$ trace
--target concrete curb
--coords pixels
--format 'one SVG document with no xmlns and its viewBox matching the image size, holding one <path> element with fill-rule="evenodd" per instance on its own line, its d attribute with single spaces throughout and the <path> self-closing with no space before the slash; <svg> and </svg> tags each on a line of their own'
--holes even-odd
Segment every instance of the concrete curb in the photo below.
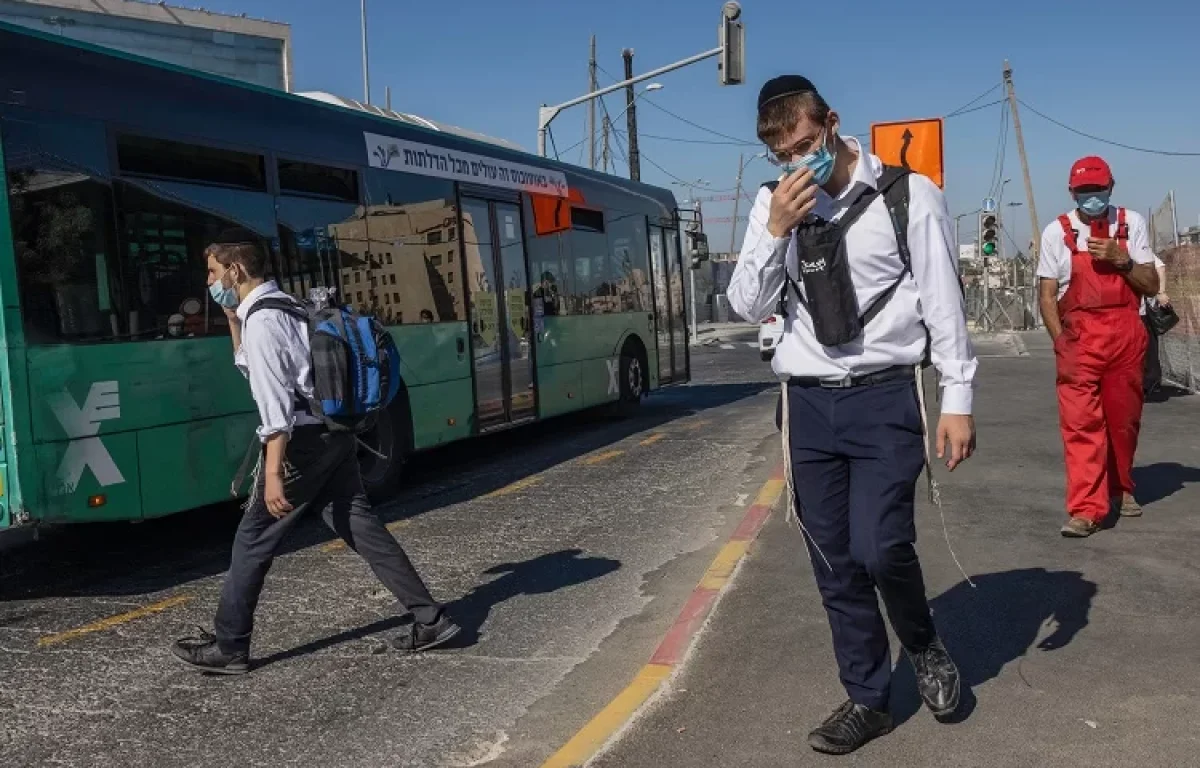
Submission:
<svg viewBox="0 0 1200 768">
<path fill-rule="evenodd" d="M 543 764 L 541 768 L 579 768 L 604 751 L 645 709 L 662 689 L 664 683 L 680 669 L 695 644 L 696 639 L 744 558 L 752 541 L 757 537 L 782 493 L 785 483 L 782 462 L 770 475 L 735 531 L 717 554 L 648 662 L 625 689 Z"/>
</svg>

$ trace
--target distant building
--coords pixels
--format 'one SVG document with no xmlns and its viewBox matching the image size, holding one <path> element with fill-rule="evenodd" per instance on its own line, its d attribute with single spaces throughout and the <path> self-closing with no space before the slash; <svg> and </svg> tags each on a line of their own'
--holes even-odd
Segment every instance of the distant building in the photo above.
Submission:
<svg viewBox="0 0 1200 768">
<path fill-rule="evenodd" d="M 1200 226 L 1192 226 L 1179 234 L 1179 243 L 1182 245 L 1200 245 Z"/>
<path fill-rule="evenodd" d="M 21 26 L 257 85 L 291 92 L 292 74 L 290 28 L 287 24 L 220 14 L 201 9 L 196 10 L 134 0 L 0 0 L 0 22 Z"/>
</svg>

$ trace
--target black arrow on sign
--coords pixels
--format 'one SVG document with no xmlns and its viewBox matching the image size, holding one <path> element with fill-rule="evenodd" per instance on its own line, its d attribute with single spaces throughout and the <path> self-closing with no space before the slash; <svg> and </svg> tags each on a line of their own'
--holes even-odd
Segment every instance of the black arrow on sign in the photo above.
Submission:
<svg viewBox="0 0 1200 768">
<path fill-rule="evenodd" d="M 903 139 L 903 144 L 900 153 L 900 163 L 903 168 L 911 170 L 907 157 L 907 153 L 912 140 L 914 137 L 910 129 L 906 129 L 902 137 Z"/>
</svg>

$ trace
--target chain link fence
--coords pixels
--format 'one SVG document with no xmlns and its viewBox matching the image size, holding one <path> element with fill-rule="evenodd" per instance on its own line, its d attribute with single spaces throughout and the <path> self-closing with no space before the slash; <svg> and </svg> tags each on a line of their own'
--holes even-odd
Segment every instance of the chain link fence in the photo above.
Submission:
<svg viewBox="0 0 1200 768">
<path fill-rule="evenodd" d="M 1172 330 L 1158 339 L 1164 380 L 1193 392 L 1200 392 L 1200 244 L 1180 243 L 1175 206 L 1174 193 L 1170 192 L 1160 206 L 1150 211 L 1150 239 L 1155 252 L 1164 263 L 1166 271 L 1166 292 L 1180 321 Z"/>
</svg>

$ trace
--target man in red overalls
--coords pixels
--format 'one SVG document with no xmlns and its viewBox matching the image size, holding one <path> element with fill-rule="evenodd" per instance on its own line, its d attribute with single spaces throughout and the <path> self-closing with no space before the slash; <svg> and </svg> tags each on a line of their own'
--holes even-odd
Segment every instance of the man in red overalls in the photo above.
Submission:
<svg viewBox="0 0 1200 768">
<path fill-rule="evenodd" d="M 1053 343 L 1057 365 L 1057 391 L 1066 462 L 1068 523 L 1061 529 L 1065 537 L 1082 538 L 1097 532 L 1116 506 L 1122 515 L 1135 516 L 1142 512 L 1133 497 L 1132 469 L 1143 405 L 1142 374 L 1148 340 L 1139 315 L 1140 298 L 1157 294 L 1158 280 L 1145 219 L 1134 211 L 1112 207 L 1109 203 L 1114 183 L 1109 165 L 1099 157 L 1084 157 L 1071 167 L 1068 187 L 1077 207 L 1044 229 L 1038 270 L 1042 316 Z"/>
</svg>

